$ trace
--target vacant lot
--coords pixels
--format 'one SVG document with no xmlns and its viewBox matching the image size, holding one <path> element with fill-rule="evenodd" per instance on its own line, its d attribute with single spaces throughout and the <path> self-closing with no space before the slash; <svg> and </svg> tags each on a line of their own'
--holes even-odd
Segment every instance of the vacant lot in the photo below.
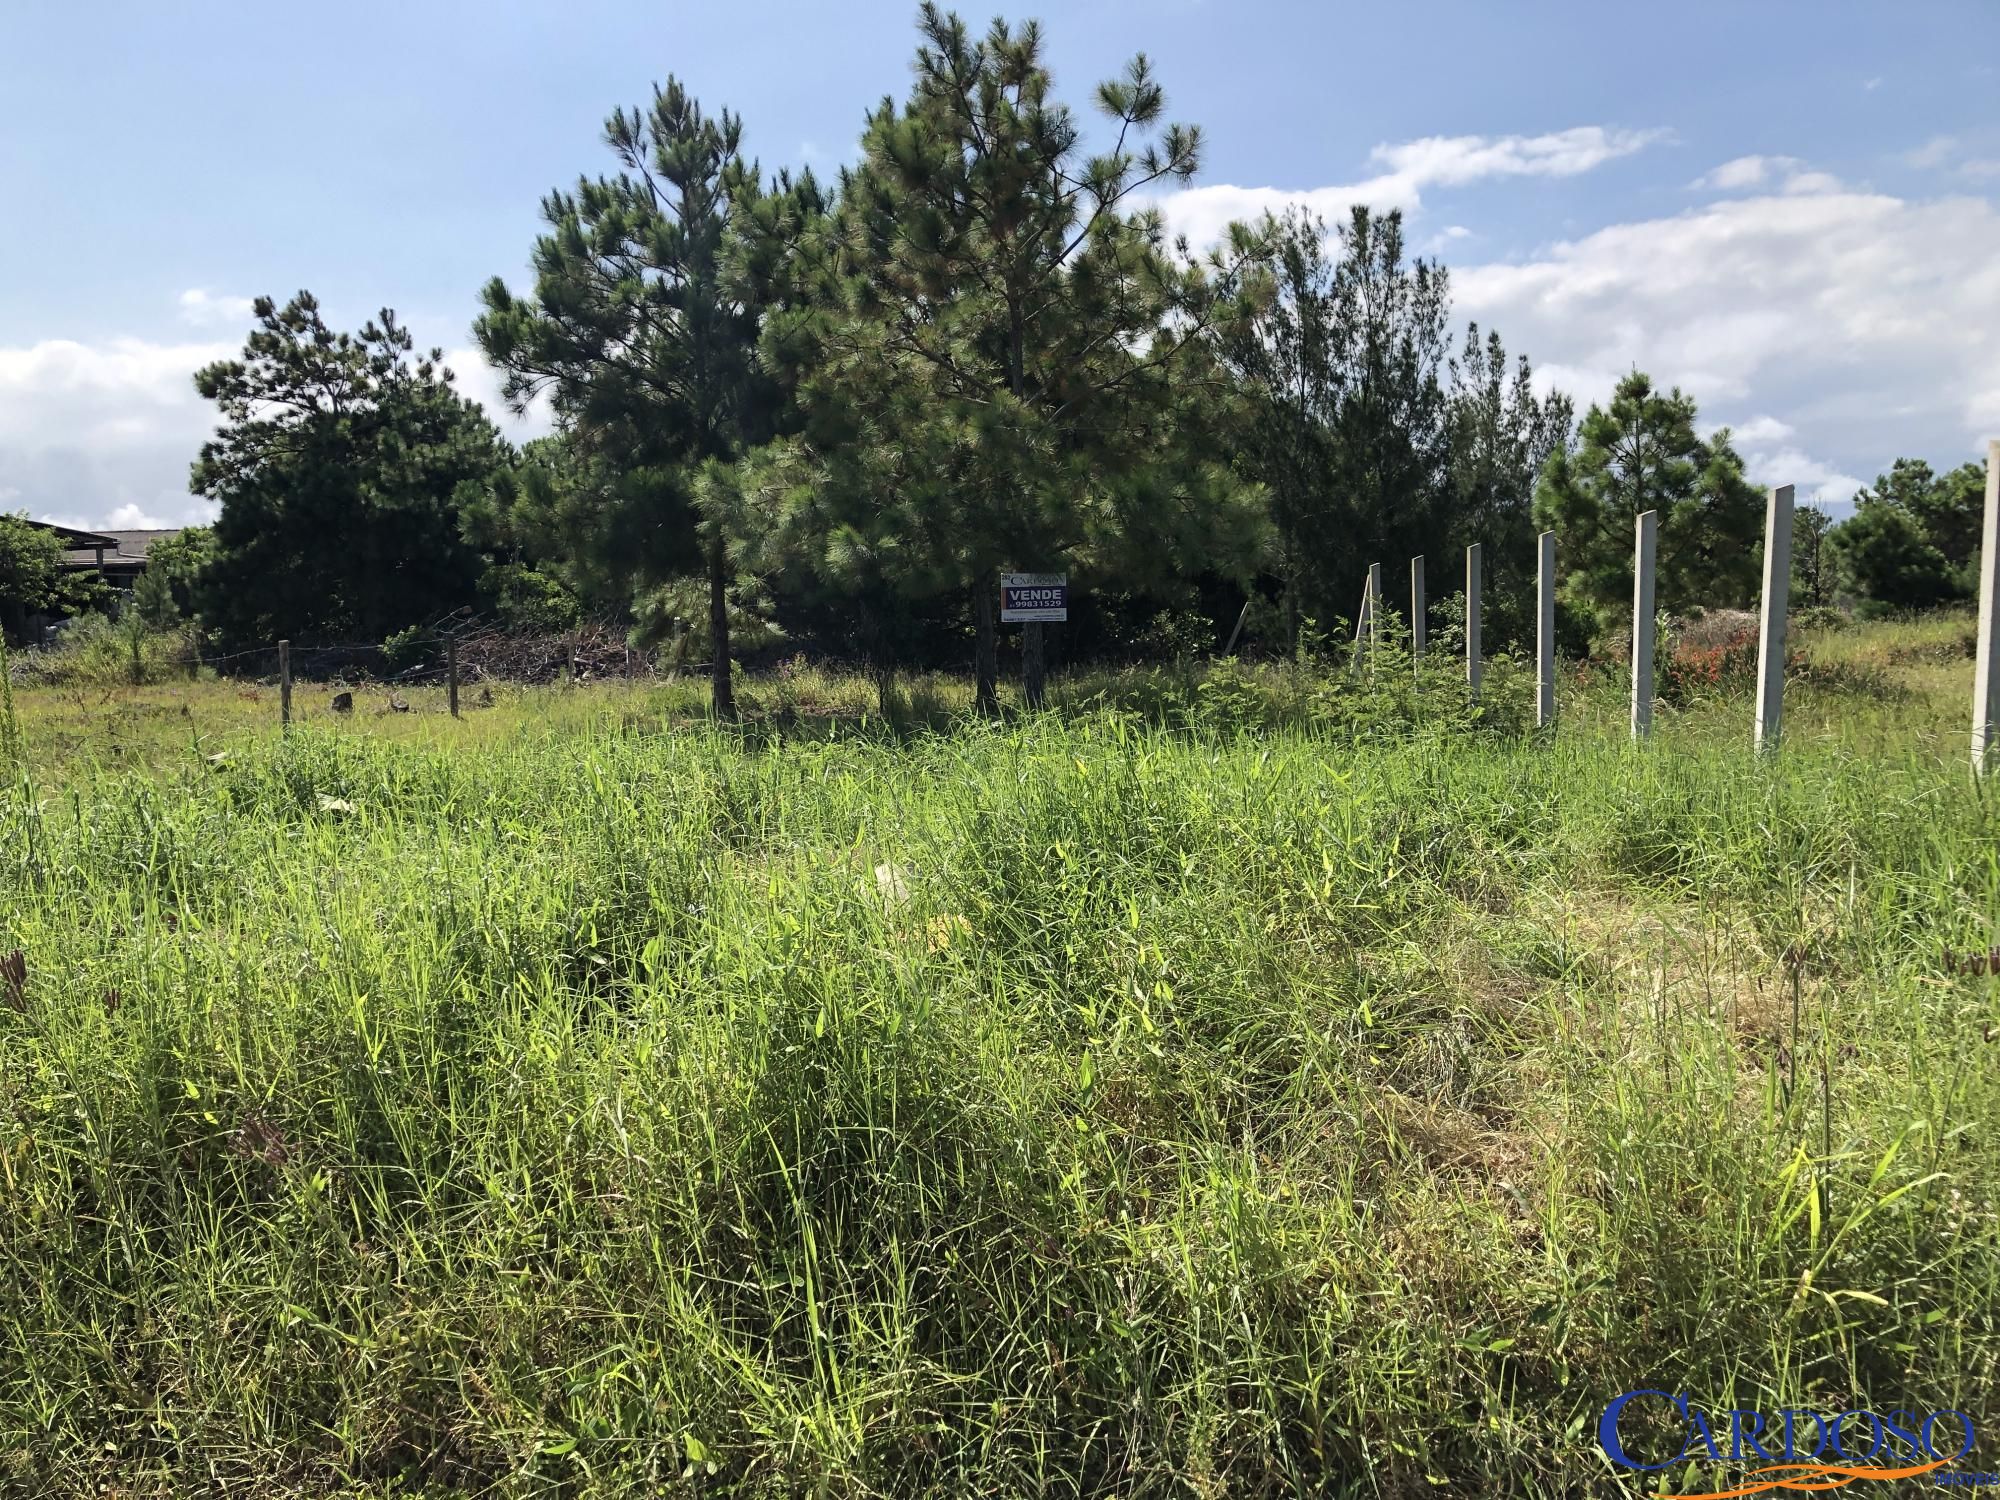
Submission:
<svg viewBox="0 0 2000 1500">
<path fill-rule="evenodd" d="M 1965 772 L 1962 620 L 1812 640 L 1775 761 L 1748 754 L 1748 703 L 1725 691 L 1665 717 L 1655 747 L 1623 744 L 1618 673 L 1584 671 L 1554 744 L 1284 669 L 1114 677 L 1068 685 L 1061 712 L 998 729 L 949 721 L 957 685 L 928 682 L 896 731 L 861 716 L 874 690 L 808 674 L 746 684 L 757 724 L 729 732 L 696 722 L 692 690 L 615 686 L 511 695 L 455 724 L 418 692 L 412 713 L 330 716 L 316 691 L 282 743 L 271 695 L 232 685 L 19 693 L 27 766 L 0 795 L 0 954 L 21 950 L 19 982 L 0 977 L 0 1488 L 31 1494 L 980 1494 L 1597 1493 L 1612 1486 L 1594 1426 L 1606 1400 L 1636 1386 L 1692 1393 L 1701 1404 L 1968 1411 L 1989 1460 L 2000 1399 L 2000 1002 L 1959 957 L 2000 941 L 2000 817 Z"/>
</svg>

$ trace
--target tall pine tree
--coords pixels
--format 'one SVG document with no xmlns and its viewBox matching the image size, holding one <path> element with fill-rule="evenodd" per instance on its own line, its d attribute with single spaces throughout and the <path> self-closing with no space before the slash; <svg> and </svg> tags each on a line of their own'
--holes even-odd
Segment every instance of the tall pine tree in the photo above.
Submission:
<svg viewBox="0 0 2000 1500">
<path fill-rule="evenodd" d="M 1747 482 L 1726 428 L 1705 441 L 1696 434 L 1696 402 L 1677 389 L 1661 393 L 1646 374 L 1634 371 L 1621 380 L 1606 406 L 1592 406 L 1582 422 L 1576 451 L 1552 454 L 1542 474 L 1535 501 L 1535 522 L 1559 533 L 1565 566 L 1560 595 L 1602 634 L 1626 620 L 1632 599 L 1633 519 L 1649 509 L 1660 513 L 1657 600 L 1661 609 L 1677 611 L 1694 606 L 1747 605 L 1757 587 L 1763 510 L 1759 493 Z"/>
<path fill-rule="evenodd" d="M 618 109 L 607 121 L 603 137 L 622 170 L 549 195 L 541 207 L 547 230 L 533 246 L 534 289 L 527 297 L 516 297 L 498 277 L 488 284 L 474 334 L 488 357 L 506 372 L 505 394 L 519 408 L 545 390 L 573 447 L 579 484 L 551 514 L 566 520 L 571 546 L 617 571 L 633 598 L 695 571 L 706 575 L 714 709 L 720 718 L 734 717 L 730 635 L 731 560 L 727 527 L 701 509 L 702 473 L 769 436 L 776 419 L 775 393 L 755 360 L 760 314 L 753 282 L 731 273 L 731 223 L 758 195 L 756 167 L 741 158 L 741 120 L 728 112 L 713 118 L 671 77 L 646 111 Z"/>
<path fill-rule="evenodd" d="M 1072 111 L 1054 99 L 1038 26 L 997 22 L 976 42 L 958 17 L 924 6 L 914 88 L 903 108 L 887 100 L 867 121 L 861 165 L 843 175 L 835 214 L 800 250 L 821 293 L 772 325 L 771 357 L 796 369 L 809 425 L 751 484 L 753 500 L 775 510 L 830 574 L 846 573 L 878 593 L 970 590 L 978 699 L 983 710 L 997 708 L 996 594 L 1002 568 L 1077 568 L 1099 579 L 1156 571 L 1162 559 L 1202 553 L 1229 568 L 1254 532 L 1243 488 L 1221 464 L 1188 460 L 1176 447 L 1175 406 L 1214 373 L 1200 348 L 1210 328 L 1234 311 L 1234 273 L 1170 253 L 1157 212 L 1132 210 L 1144 189 L 1189 180 L 1199 162 L 1199 132 L 1163 122 L 1165 96 L 1143 56 L 1095 92 L 1111 138 L 1108 149 L 1091 155 Z M 1041 693 L 1032 637 L 1025 661 L 1031 703 Z"/>
</svg>

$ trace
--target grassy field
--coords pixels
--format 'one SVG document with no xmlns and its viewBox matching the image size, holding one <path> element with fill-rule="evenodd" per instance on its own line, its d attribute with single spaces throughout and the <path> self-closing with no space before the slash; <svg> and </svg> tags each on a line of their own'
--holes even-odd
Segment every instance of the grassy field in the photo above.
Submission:
<svg viewBox="0 0 2000 1500">
<path fill-rule="evenodd" d="M 1068 680 L 1051 715 L 969 724 L 961 683 L 910 683 L 893 723 L 873 717 L 874 686 L 808 671 L 746 682 L 749 727 L 704 723 L 699 683 L 503 691 L 455 723 L 429 690 L 336 719 L 309 687 L 283 740 L 270 690 L 238 684 L 17 690 L 24 763 L 0 793 L 0 955 L 20 949 L 22 981 L 0 980 L 0 1490 L 13 1494 L 942 1495 L 1615 1494 L 1714 1488 L 1743 1465 L 1615 1478 L 1596 1444 L 1596 1416 L 1616 1393 L 1655 1386 L 1711 1407 L 1959 1409 L 1981 1424 L 1968 1468 L 2000 1465 L 2000 998 L 1947 956 L 2000 942 L 2000 815 L 1966 773 L 1967 621 L 1946 619 L 1812 636 L 1790 697 L 1784 753 L 1757 763 L 1740 691 L 1667 712 L 1649 749 L 1623 742 L 1623 682 L 1600 666 L 1572 674 L 1553 743 L 1516 728 L 1524 684 L 1502 663 L 1489 723 L 1445 711 L 1450 694 L 1277 668 L 1166 669 Z M 1628 1419 L 1628 1446 L 1680 1439 Z"/>
</svg>

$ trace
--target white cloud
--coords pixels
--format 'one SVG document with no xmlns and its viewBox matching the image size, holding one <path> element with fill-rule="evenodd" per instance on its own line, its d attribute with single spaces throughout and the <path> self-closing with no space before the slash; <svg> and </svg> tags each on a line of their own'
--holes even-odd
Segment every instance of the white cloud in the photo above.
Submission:
<svg viewBox="0 0 2000 1500">
<path fill-rule="evenodd" d="M 503 377 L 476 348 L 465 346 L 445 351 L 442 364 L 453 373 L 455 388 L 463 395 L 478 402 L 505 436 L 516 445 L 549 434 L 553 429 L 553 413 L 545 392 L 532 399 L 527 412 L 520 417 L 512 413 L 502 394 Z"/>
<path fill-rule="evenodd" d="M 1845 499 L 1859 481 L 1901 453 L 1954 463 L 2000 429 L 2000 389 L 1991 364 L 1991 330 L 2000 326 L 2000 212 L 1984 198 L 1916 200 L 1827 186 L 1805 172 L 1811 190 L 1718 201 L 1666 218 L 1610 226 L 1519 263 L 1454 267 L 1455 307 L 1535 358 L 1541 382 L 1563 386 L 1584 402 L 1603 399 L 1621 375 L 1636 367 L 1690 392 L 1711 421 L 1742 417 L 1738 441 L 1760 483 L 1794 482 L 1816 499 Z"/>
<path fill-rule="evenodd" d="M 1880 88 L 1884 80 L 1877 76 L 1863 80 L 1862 87 L 1864 91 L 1872 92 Z"/>
<path fill-rule="evenodd" d="M 1905 154 L 1904 159 L 1908 165 L 1918 168 L 1934 168 L 1943 164 L 1957 148 L 1957 139 L 1948 135 L 1938 135 L 1919 147 Z"/>
<path fill-rule="evenodd" d="M 104 526 L 123 507 L 171 525 L 205 517 L 209 508 L 186 493 L 187 469 L 212 426 L 210 409 L 193 389 L 192 374 L 200 366 L 235 353 L 232 345 L 215 343 L 151 343 L 133 338 L 94 344 L 57 339 L 25 347 L 0 347 L 0 481 L 16 493 L 10 504 L 39 517 L 63 517 Z"/>
<path fill-rule="evenodd" d="M 1778 185 L 1787 193 L 1837 192 L 1842 185 L 1837 178 L 1828 173 L 1806 170 L 1799 158 L 1783 155 L 1747 155 L 1727 161 L 1690 183 L 1689 188 L 1696 191 L 1741 191 Z"/>
<path fill-rule="evenodd" d="M 1413 188 L 1403 180 L 1384 177 L 1353 185 L 1301 190 L 1217 184 L 1179 190 L 1157 201 L 1170 234 L 1184 236 L 1197 249 L 1221 242 L 1233 222 L 1255 222 L 1268 212 L 1281 215 L 1294 205 L 1333 225 L 1345 219 L 1351 207 L 1360 203 L 1380 212 L 1415 209 L 1419 200 Z"/>
<path fill-rule="evenodd" d="M 83 530 L 106 530 L 113 531 L 169 529 L 189 523 L 186 517 L 166 518 L 148 513 L 138 505 L 127 503 L 100 517 L 87 517 L 74 513 L 51 513 L 40 515 L 38 519 Z M 212 519 L 218 507 L 206 501 L 195 501 L 204 509 L 193 517 L 198 521 Z"/>
<path fill-rule="evenodd" d="M 0 347 L 0 498 L 8 509 L 81 526 L 136 529 L 197 523 L 213 519 L 215 506 L 186 492 L 190 466 L 215 425 L 215 410 L 197 395 L 191 379 L 196 368 L 240 353 L 232 342 L 153 342 L 125 337 L 96 344 L 57 339 L 25 347 Z M 501 430 L 517 442 L 550 430 L 545 402 L 524 419 L 512 418 L 499 399 L 499 377 L 469 348 L 447 355 L 463 393 L 481 402 Z"/>
<path fill-rule="evenodd" d="M 1431 137 L 1393 145 L 1377 145 L 1370 158 L 1389 167 L 1391 175 L 1407 178 L 1415 184 L 1456 186 L 1495 176 L 1572 176 L 1587 172 L 1611 160 L 1634 153 L 1669 136 L 1664 130 L 1626 130 L 1589 125 L 1537 136 L 1486 137 L 1482 136 Z"/>
<path fill-rule="evenodd" d="M 1851 501 L 1855 493 L 1867 482 L 1810 456 L 1793 446 L 1765 448 L 1738 441 L 1736 447 L 1743 458 L 1746 477 L 1761 489 L 1794 484 L 1799 499 L 1824 507 L 1840 507 Z"/>
<path fill-rule="evenodd" d="M 1794 430 L 1790 425 L 1768 415 L 1760 414 L 1736 425 L 1731 431 L 1738 446 L 1781 442 L 1793 436 Z M 1721 424 L 1712 424 L 1708 430 L 1712 433 Z"/>
<path fill-rule="evenodd" d="M 1436 234 L 1429 237 L 1420 247 L 1421 254 L 1436 255 L 1451 245 L 1472 238 L 1472 231 L 1464 225 L 1450 225 Z"/>
<path fill-rule="evenodd" d="M 237 324 L 247 324 L 252 315 L 254 298 L 215 294 L 202 287 L 182 291 L 178 299 L 181 321 L 197 327 Z"/>
<path fill-rule="evenodd" d="M 1157 200 L 1171 232 L 1200 247 L 1221 241 L 1231 221 L 1254 221 L 1267 212 L 1281 213 L 1294 203 L 1332 223 L 1344 218 L 1352 205 L 1365 205 L 1379 211 L 1419 209 L 1425 187 L 1458 187 L 1488 178 L 1575 176 L 1669 138 L 1669 132 L 1586 126 L 1540 135 L 1430 137 L 1374 147 L 1369 160 L 1387 170 L 1351 184 L 1302 190 L 1217 184 L 1179 190 Z"/>
<path fill-rule="evenodd" d="M 1733 159 L 1720 165 L 1690 184 L 1690 188 L 1733 191 L 1762 185 L 1775 174 L 1793 169 L 1799 164 L 1795 158 L 1781 156 L 1749 155 Z"/>
</svg>

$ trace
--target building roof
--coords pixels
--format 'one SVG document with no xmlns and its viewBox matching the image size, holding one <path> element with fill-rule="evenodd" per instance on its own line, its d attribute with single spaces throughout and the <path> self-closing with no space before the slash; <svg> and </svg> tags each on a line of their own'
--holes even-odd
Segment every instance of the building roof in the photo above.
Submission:
<svg viewBox="0 0 2000 1500">
<path fill-rule="evenodd" d="M 107 546 L 117 546 L 117 538 L 111 534 L 87 531 L 58 524 L 22 517 L 30 525 L 40 529 L 53 532 L 72 550 L 93 548 L 100 545 Z"/>
<path fill-rule="evenodd" d="M 153 542 L 178 534 L 179 528 L 109 531 L 101 534 L 114 540 L 119 556 L 131 559 L 143 559 Z"/>
<path fill-rule="evenodd" d="M 177 534 L 179 528 L 107 531 L 87 531 L 54 523 L 30 520 L 29 524 L 56 534 L 65 544 L 64 567 L 73 571 L 102 569 L 107 572 L 137 572 L 143 570 L 147 552 L 155 541 Z"/>
</svg>

